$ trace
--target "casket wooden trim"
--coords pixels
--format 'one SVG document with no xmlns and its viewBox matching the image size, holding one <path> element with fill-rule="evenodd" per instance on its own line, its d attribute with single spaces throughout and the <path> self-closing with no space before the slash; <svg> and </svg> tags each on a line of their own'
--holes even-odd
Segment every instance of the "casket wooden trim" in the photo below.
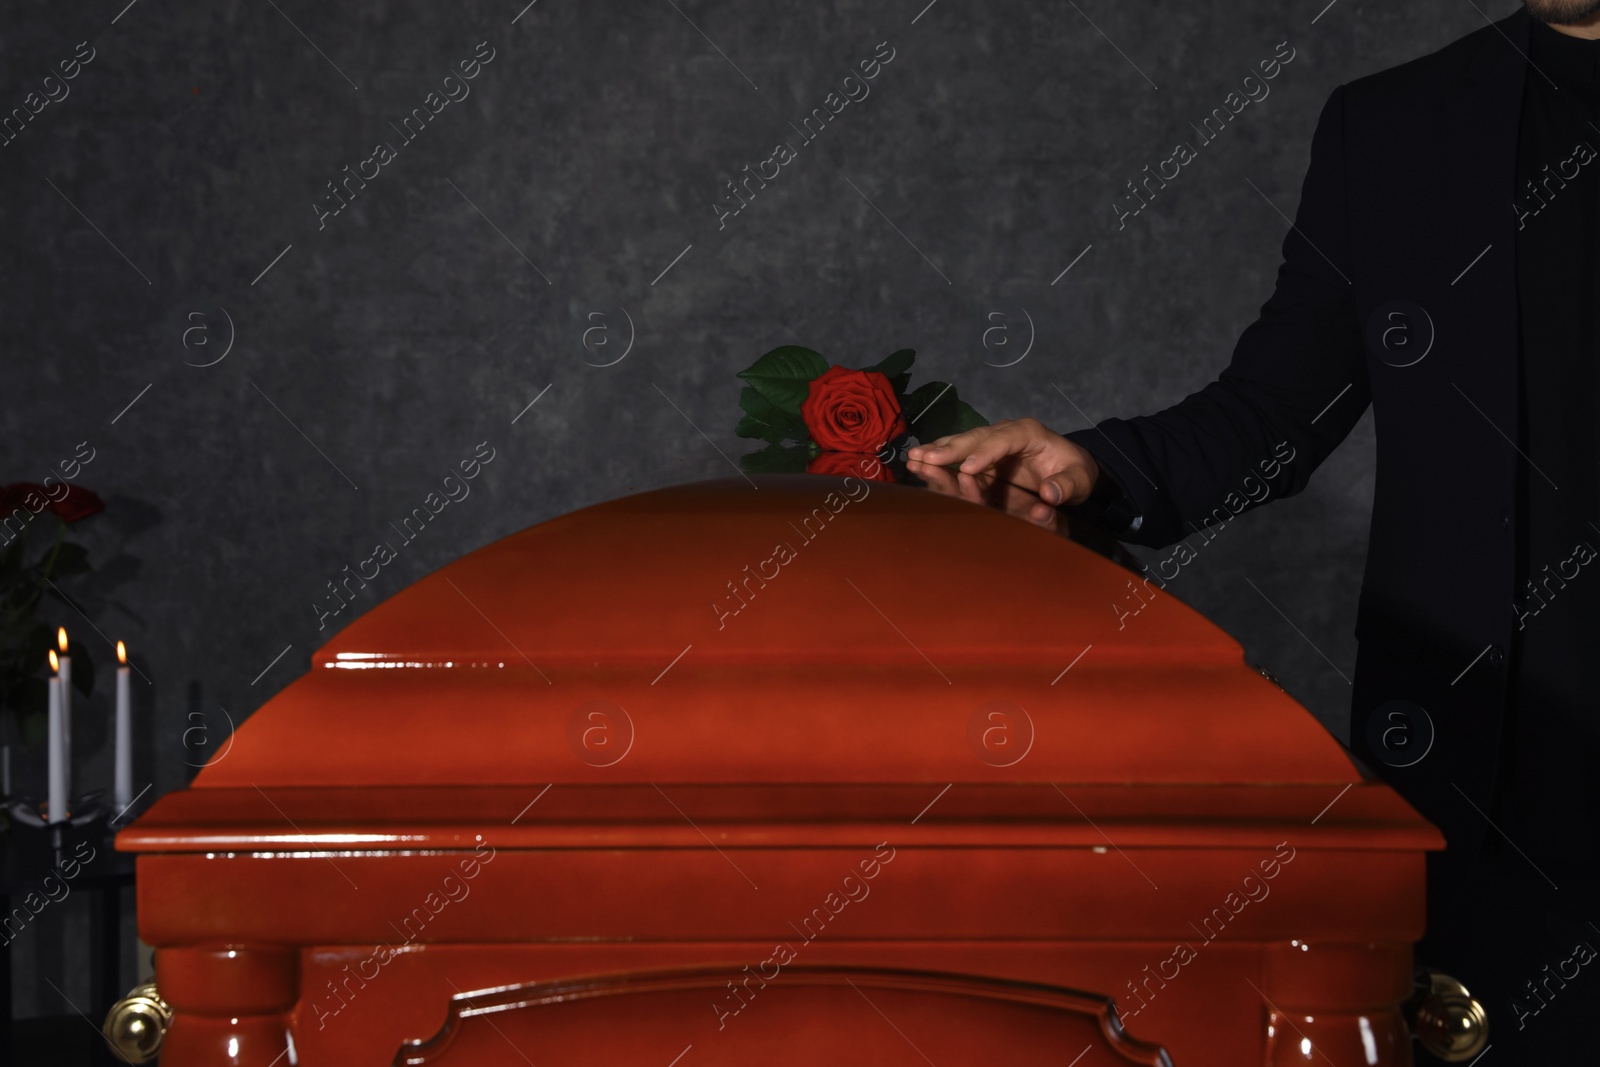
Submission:
<svg viewBox="0 0 1600 1067">
<path fill-rule="evenodd" d="M 1115 998 L 1127 1032 L 1187 1063 L 1408 1063 L 1410 1044 L 1396 1007 L 1410 990 L 1410 947 L 1423 928 L 1423 855 L 1440 836 L 1386 786 L 1366 778 L 1307 712 L 1243 661 L 1240 646 L 1174 598 L 1075 544 L 998 512 L 908 488 L 808 476 L 681 486 L 601 505 L 539 525 L 461 559 L 366 613 L 314 654 L 312 669 L 252 716 L 187 789 L 164 797 L 118 840 L 139 855 L 140 935 L 156 947 L 158 983 L 175 1016 L 162 1061 L 169 1067 L 230 1063 L 389 1064 L 404 1046 L 439 1032 L 461 992 L 708 968 L 735 980 L 790 941 L 802 967 L 936 971 L 974 982 L 1024 982 Z M 697 1062 L 729 1062 L 733 1044 L 697 1044 Z M 650 1040 L 671 1040 L 671 1023 L 658 1019 Z"/>
<path fill-rule="evenodd" d="M 812 1064 L 841 1052 L 874 1064 L 924 1064 L 928 1057 L 897 1023 L 910 1023 L 909 1015 L 865 992 L 885 990 L 931 1017 L 919 1019 L 923 1026 L 945 1024 L 931 1046 L 948 1062 L 973 1062 L 972 1052 L 988 1058 L 1001 1055 L 1007 1064 L 1062 1063 L 1066 1053 L 1075 1067 L 1121 1064 L 1173 1067 L 1164 1049 L 1129 1039 L 1119 1023 L 1112 1000 L 1051 986 L 904 970 L 797 966 L 775 972 L 771 982 L 754 977 L 743 996 L 770 1002 L 778 989 L 845 993 L 842 997 L 792 995 L 783 1015 L 769 1011 L 760 1030 L 749 1024 L 731 1031 L 742 1047 L 718 1051 L 746 1062 Z M 721 998 L 728 977 L 720 971 L 685 969 L 671 972 L 582 978 L 461 994 L 452 997 L 447 1021 L 437 1036 L 411 1043 L 395 1059 L 396 1067 L 482 1061 L 508 1043 L 515 1048 L 539 1048 L 535 1054 L 557 1062 L 578 1062 L 592 1039 L 587 1020 L 568 1021 L 565 1035 L 556 1030 L 549 1013 L 528 1014 L 525 1009 L 611 998 L 669 999 L 661 994 L 695 994 L 696 1005 Z M 794 1040 L 807 1021 L 838 1018 L 838 999 L 862 1011 L 876 1012 L 890 1025 L 869 1042 L 835 1027 L 833 1048 L 824 1048 L 817 1032 L 806 1043 Z M 702 1026 L 701 1044 L 718 1041 L 735 1014 Z M 468 1019 L 500 1014 L 500 1022 L 473 1030 Z M 644 1039 L 635 1042 L 638 1053 L 673 1051 Z M 619 1008 L 637 1020 L 638 1004 Z M 955 1047 L 964 1038 L 977 1047 L 968 1050 Z M 676 1007 L 652 1004 L 658 1014 Z M 695 1047 L 692 1040 L 679 1054 L 680 1058 Z"/>
</svg>

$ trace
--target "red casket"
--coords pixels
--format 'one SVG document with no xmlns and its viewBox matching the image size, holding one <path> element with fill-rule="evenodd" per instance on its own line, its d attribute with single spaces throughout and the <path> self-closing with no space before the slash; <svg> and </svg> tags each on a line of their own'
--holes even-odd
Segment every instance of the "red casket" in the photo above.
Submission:
<svg viewBox="0 0 1600 1067">
<path fill-rule="evenodd" d="M 468 555 L 366 613 L 315 654 L 311 670 L 254 714 L 186 789 L 166 796 L 117 839 L 138 857 L 139 932 L 156 950 L 156 986 L 174 1014 L 161 1059 L 165 1067 L 553 1064 L 1146 1064 L 1410 1064 L 1411 1046 L 1398 1006 L 1411 992 L 1411 949 L 1424 921 L 1424 854 L 1443 840 L 1387 786 L 1366 777 L 1308 712 L 1244 660 L 1239 645 L 1189 608 L 1084 547 L 1004 513 L 911 487 L 816 476 L 772 476 L 651 491 L 548 521 Z"/>
</svg>

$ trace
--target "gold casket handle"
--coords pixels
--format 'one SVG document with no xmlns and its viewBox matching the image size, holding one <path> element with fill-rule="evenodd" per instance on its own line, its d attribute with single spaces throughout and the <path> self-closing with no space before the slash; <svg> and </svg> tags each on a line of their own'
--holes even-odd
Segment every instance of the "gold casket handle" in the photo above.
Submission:
<svg viewBox="0 0 1600 1067">
<path fill-rule="evenodd" d="M 158 992 L 154 981 L 147 981 L 137 986 L 111 1008 L 103 1025 L 103 1034 L 114 1050 L 130 1064 L 144 1064 L 153 1061 L 159 1054 L 166 1031 L 172 1020 L 172 1011 Z"/>
<path fill-rule="evenodd" d="M 1430 971 L 1428 989 L 1417 1004 L 1414 1026 L 1415 1036 L 1424 1049 L 1445 1062 L 1467 1062 L 1480 1054 L 1488 1044 L 1488 1024 L 1486 1011 L 1461 982 L 1443 973 Z"/>
</svg>

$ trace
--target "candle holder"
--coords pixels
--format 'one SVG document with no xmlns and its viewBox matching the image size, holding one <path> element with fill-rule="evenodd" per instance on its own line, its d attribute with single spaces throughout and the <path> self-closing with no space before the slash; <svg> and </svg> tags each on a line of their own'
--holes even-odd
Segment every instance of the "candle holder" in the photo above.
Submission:
<svg viewBox="0 0 1600 1067">
<path fill-rule="evenodd" d="M 16 822 L 35 827 L 45 827 L 66 825 L 83 826 L 102 818 L 107 818 L 108 809 L 103 801 L 104 791 L 97 790 L 78 797 L 69 806 L 69 818 L 63 822 L 51 824 L 48 820 L 48 803 L 23 793 L 7 799 L 6 807 Z"/>
</svg>

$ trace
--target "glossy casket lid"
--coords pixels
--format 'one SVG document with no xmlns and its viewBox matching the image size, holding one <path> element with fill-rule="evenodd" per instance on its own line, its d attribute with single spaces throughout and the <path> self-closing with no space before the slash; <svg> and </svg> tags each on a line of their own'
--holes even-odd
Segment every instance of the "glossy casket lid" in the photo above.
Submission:
<svg viewBox="0 0 1600 1067">
<path fill-rule="evenodd" d="M 1064 782 L 1174 784 L 1350 783 L 1362 777 L 1343 750 L 1306 710 L 1244 662 L 1239 644 L 1168 593 L 1155 594 L 1139 614 L 1121 618 L 1112 605 L 1134 605 L 1128 571 L 1073 542 L 1006 514 L 920 489 L 807 474 L 705 482 L 643 493 L 547 521 L 474 552 L 430 575 L 355 620 L 314 655 L 312 669 L 251 716 L 196 778 L 194 787 L 469 785 L 628 782 Z M 728 586 L 749 581 L 743 608 Z"/>
</svg>

